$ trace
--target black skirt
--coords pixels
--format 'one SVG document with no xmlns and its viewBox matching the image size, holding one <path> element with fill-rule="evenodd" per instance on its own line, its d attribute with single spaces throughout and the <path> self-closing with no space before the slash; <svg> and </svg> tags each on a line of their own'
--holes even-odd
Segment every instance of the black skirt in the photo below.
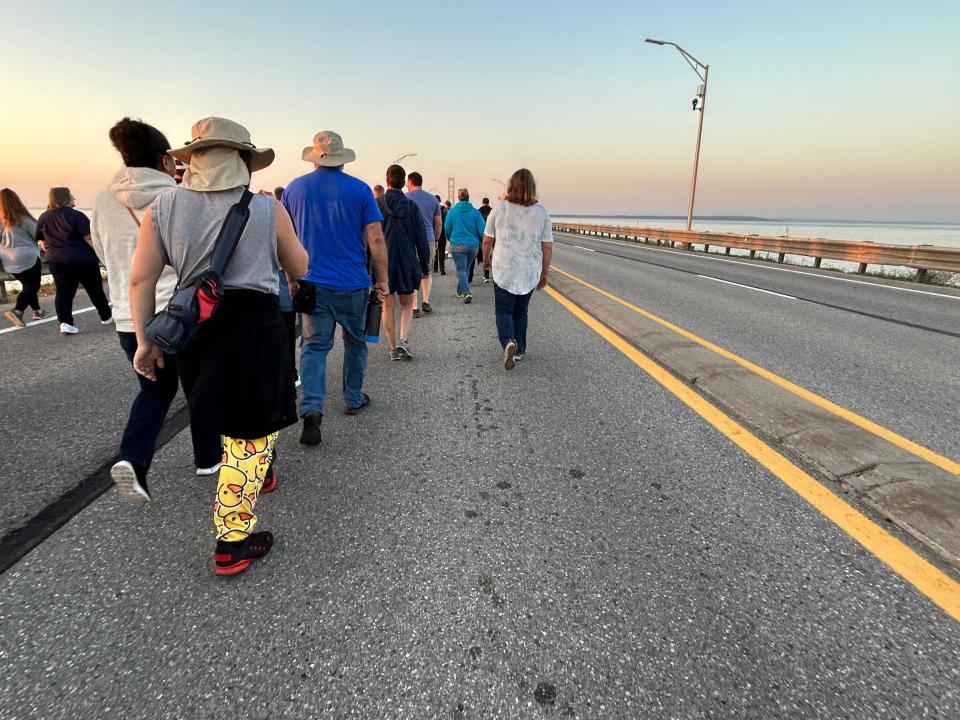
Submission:
<svg viewBox="0 0 960 720">
<path fill-rule="evenodd" d="M 189 406 L 191 423 L 204 429 L 234 438 L 249 439 L 261 438 L 297 422 L 295 379 L 295 369 L 287 349 L 287 331 L 280 313 L 277 295 L 250 290 L 227 290 L 212 319 L 202 324 L 191 346 L 177 354 L 178 371 Z"/>
</svg>

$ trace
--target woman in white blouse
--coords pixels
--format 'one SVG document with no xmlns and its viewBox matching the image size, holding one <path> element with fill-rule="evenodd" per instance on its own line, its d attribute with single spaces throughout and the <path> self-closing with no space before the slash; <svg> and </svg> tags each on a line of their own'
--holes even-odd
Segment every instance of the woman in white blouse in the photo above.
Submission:
<svg viewBox="0 0 960 720">
<path fill-rule="evenodd" d="M 537 202 L 535 178 L 528 169 L 520 169 L 511 176 L 504 201 L 496 206 L 487 219 L 483 244 L 484 270 L 491 270 L 494 283 L 496 320 L 499 339 L 504 351 L 503 360 L 505 369 L 512 370 L 526 352 L 526 337 L 529 303 L 533 290 L 545 288 L 552 256 L 552 229 L 551 220 L 545 208 Z"/>
</svg>

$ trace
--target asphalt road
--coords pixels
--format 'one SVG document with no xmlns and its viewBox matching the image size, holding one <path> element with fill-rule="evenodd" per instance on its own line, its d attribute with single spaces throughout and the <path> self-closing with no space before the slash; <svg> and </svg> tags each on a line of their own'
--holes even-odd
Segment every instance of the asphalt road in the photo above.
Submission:
<svg viewBox="0 0 960 720">
<path fill-rule="evenodd" d="M 797 384 L 952 459 L 960 459 L 960 438 L 956 431 L 960 376 L 956 369 L 960 346 L 960 292 L 907 283 L 874 283 L 825 273 L 821 275 L 787 269 L 768 263 L 747 264 L 701 253 L 686 253 L 558 234 L 555 252 L 557 266 Z"/>
<path fill-rule="evenodd" d="M 529 355 L 511 374 L 502 370 L 493 327 L 491 286 L 476 287 L 473 305 L 455 304 L 450 276 L 437 279 L 434 315 L 414 323 L 412 363 L 390 363 L 382 346 L 371 354 L 367 389 L 374 401 L 366 415 L 344 417 L 340 398 L 330 397 L 321 447 L 301 450 L 294 429 L 282 435 L 280 487 L 260 502 L 262 526 L 278 534 L 272 555 L 238 578 L 225 580 L 212 575 L 212 482 L 191 476 L 189 440 L 183 433 L 159 452 L 151 484 L 156 502 L 139 510 L 120 505 L 110 491 L 0 578 L 0 718 L 360 717 L 373 718 L 729 718 L 956 717 L 960 711 L 960 624 L 950 619 L 543 293 L 533 303 Z M 570 265 L 571 250 L 560 248 L 557 260 Z M 336 350 L 330 386 L 339 387 Z"/>
</svg>

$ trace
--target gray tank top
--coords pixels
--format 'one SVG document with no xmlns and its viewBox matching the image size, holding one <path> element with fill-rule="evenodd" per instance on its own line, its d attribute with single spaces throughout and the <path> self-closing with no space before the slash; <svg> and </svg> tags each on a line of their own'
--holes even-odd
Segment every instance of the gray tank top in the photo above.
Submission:
<svg viewBox="0 0 960 720">
<path fill-rule="evenodd" d="M 152 224 L 155 238 L 181 283 L 209 269 L 214 244 L 224 219 L 230 207 L 241 199 L 242 187 L 227 191 L 201 192 L 180 187 L 158 196 L 152 207 Z M 274 198 L 255 194 L 250 203 L 250 217 L 223 278 L 223 288 L 228 289 L 249 289 L 278 295 L 278 274 L 280 267 L 277 252 Z"/>
</svg>

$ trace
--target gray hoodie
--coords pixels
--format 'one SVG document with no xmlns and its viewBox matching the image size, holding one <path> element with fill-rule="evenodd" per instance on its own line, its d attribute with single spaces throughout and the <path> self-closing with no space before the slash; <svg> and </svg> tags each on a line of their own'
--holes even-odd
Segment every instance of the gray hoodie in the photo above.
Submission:
<svg viewBox="0 0 960 720">
<path fill-rule="evenodd" d="M 174 179 L 160 171 L 149 168 L 124 167 L 115 174 L 108 187 L 97 195 L 91 218 L 91 236 L 96 253 L 106 268 L 114 316 L 118 332 L 135 332 L 130 308 L 129 281 L 139 228 L 127 208 L 134 211 L 138 222 L 159 195 L 177 188 Z M 172 268 L 165 267 L 156 288 L 156 310 L 165 308 L 176 286 L 176 275 Z"/>
</svg>

